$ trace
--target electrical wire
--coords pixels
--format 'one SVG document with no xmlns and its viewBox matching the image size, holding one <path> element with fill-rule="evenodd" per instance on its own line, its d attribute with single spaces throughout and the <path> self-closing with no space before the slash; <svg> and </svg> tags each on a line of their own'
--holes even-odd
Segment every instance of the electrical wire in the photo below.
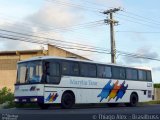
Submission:
<svg viewBox="0 0 160 120">
<path fill-rule="evenodd" d="M 134 57 L 135 58 L 139 58 L 151 60 L 160 61 L 160 59 L 156 58 L 153 58 L 146 56 L 138 54 L 129 53 L 120 51 L 116 51 L 117 53 L 123 56 Z M 93 49 L 91 50 L 83 49 L 76 47 L 67 46 L 54 44 L 56 46 L 62 48 L 68 49 L 72 49 L 84 51 L 93 52 L 105 54 L 112 54 L 110 52 L 104 51 L 98 51 Z M 44 43 L 44 41 L 35 41 L 25 40 L 18 38 L 12 38 L 14 37 L 0 35 L 1 38 L 4 38 L 13 40 L 17 40 L 26 42 L 30 42 L 35 43 L 47 45 L 49 43 Z"/>
</svg>

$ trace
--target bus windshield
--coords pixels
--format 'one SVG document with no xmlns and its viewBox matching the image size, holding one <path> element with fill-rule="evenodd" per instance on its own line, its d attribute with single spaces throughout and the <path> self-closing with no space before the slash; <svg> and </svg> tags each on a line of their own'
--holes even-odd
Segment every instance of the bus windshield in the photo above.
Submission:
<svg viewBox="0 0 160 120">
<path fill-rule="evenodd" d="M 39 83 L 41 82 L 42 74 L 42 61 L 34 61 L 30 62 L 20 63 L 18 65 L 18 72 L 17 79 L 17 83 Z"/>
</svg>

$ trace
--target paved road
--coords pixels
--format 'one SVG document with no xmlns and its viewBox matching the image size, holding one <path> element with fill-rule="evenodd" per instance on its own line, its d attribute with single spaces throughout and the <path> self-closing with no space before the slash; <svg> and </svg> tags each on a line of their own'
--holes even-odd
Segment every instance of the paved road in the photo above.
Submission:
<svg viewBox="0 0 160 120">
<path fill-rule="evenodd" d="M 140 117 L 142 118 L 147 117 L 144 119 L 154 117 L 155 120 L 159 120 L 160 118 L 160 105 L 144 105 L 146 106 L 130 107 L 121 106 L 117 107 L 112 107 L 112 108 L 104 106 L 96 106 L 92 107 L 90 106 L 76 107 L 72 109 L 62 109 L 58 107 L 51 108 L 47 110 L 42 110 L 38 108 L 30 109 L 32 108 L 18 108 L 6 109 L 0 110 L 0 119 L 7 120 L 6 118 L 11 118 L 10 120 L 14 118 L 14 120 L 33 120 L 31 119 L 38 120 L 53 120 L 57 119 L 62 120 L 78 120 L 82 119 L 101 120 L 109 120 L 122 119 L 120 120 L 127 119 L 135 120 L 138 119 Z M 151 115 L 149 117 L 149 114 L 153 114 Z M 128 116 L 125 114 L 129 114 Z M 137 115 L 140 114 L 142 115 Z M 118 114 L 118 118 L 117 116 Z"/>
</svg>

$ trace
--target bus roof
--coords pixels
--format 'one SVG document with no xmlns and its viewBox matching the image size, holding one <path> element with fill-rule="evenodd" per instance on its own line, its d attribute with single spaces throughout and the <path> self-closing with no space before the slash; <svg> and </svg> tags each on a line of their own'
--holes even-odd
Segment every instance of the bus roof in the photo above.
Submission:
<svg viewBox="0 0 160 120">
<path fill-rule="evenodd" d="M 108 65 L 116 66 L 123 67 L 121 66 L 126 67 L 138 69 L 151 70 L 151 68 L 147 67 L 137 67 L 131 66 L 133 67 L 129 66 L 121 65 L 111 63 L 97 62 L 98 61 L 85 60 L 73 58 L 60 57 L 54 56 L 40 56 L 38 57 L 33 57 L 27 60 L 19 61 L 18 63 L 28 62 L 31 61 L 42 60 L 55 59 L 66 60 L 80 62 L 95 63 L 97 64 Z"/>
</svg>

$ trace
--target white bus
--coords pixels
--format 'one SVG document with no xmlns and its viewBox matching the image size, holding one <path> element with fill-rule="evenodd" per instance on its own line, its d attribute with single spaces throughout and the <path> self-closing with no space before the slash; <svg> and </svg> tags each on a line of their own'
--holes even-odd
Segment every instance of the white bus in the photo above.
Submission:
<svg viewBox="0 0 160 120">
<path fill-rule="evenodd" d="M 153 91 L 153 87 L 151 74 L 151 70 L 147 69 L 142 69 L 131 67 L 122 66 L 113 64 L 107 64 L 96 62 L 84 60 L 75 59 L 71 58 L 66 58 L 43 56 L 45 57 L 38 57 L 34 58 L 24 61 L 18 62 L 17 80 L 15 86 L 15 92 L 14 94 L 16 103 L 37 103 L 42 109 L 46 109 L 52 104 L 61 104 L 61 108 L 71 108 L 75 104 L 98 103 L 106 103 L 113 106 L 119 103 L 124 103 L 128 106 L 136 106 L 138 102 L 148 101 L 152 100 Z"/>
</svg>

